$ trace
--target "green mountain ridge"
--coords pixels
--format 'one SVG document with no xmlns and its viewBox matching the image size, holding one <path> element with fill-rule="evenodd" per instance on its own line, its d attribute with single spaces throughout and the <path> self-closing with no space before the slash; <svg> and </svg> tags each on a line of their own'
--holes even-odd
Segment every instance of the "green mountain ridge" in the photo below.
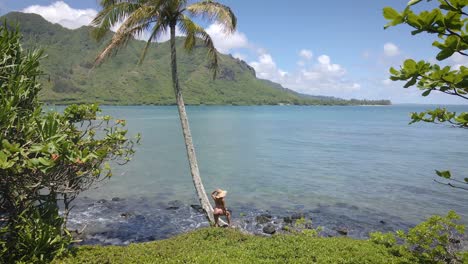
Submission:
<svg viewBox="0 0 468 264">
<path fill-rule="evenodd" d="M 86 26 L 73 30 L 67 29 L 57 24 L 53 24 L 36 14 L 13 12 L 2 17 L 10 27 L 19 24 L 23 37 L 24 48 L 44 48 L 46 56 L 42 62 L 42 68 L 45 74 L 41 79 L 43 87 L 40 97 L 45 102 L 58 104 L 85 103 L 97 102 L 102 104 L 121 105 L 153 104 L 158 105 L 170 105 L 175 103 L 170 72 L 170 53 L 169 42 L 152 44 L 142 65 L 137 64 L 144 46 L 144 41 L 132 40 L 114 56 L 98 67 L 93 68 L 95 58 L 112 36 L 111 31 L 102 42 L 95 41 L 91 36 L 91 27 Z M 193 105 L 205 104 L 210 105 L 214 104 L 251 105 L 275 104 L 318 105 L 333 105 L 392 104 L 387 100 L 347 100 L 331 97 L 304 95 L 283 87 L 279 84 L 267 80 L 257 79 L 254 69 L 245 62 L 229 55 L 219 54 L 219 70 L 217 79 L 213 80 L 211 71 L 208 67 L 206 49 L 199 45 L 190 53 L 183 51 L 183 38 L 179 37 L 177 41 L 180 82 L 186 103 Z"/>
</svg>

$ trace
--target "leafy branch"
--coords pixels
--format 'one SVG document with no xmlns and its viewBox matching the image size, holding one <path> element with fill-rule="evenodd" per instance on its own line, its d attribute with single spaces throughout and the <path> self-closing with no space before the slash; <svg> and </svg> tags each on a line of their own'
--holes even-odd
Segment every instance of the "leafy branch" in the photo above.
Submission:
<svg viewBox="0 0 468 264">
<path fill-rule="evenodd" d="M 404 10 L 400 12 L 390 7 L 385 7 L 382 14 L 389 22 L 384 28 L 404 24 L 408 25 L 414 29 L 411 34 L 416 35 L 424 32 L 430 34 L 437 34 L 439 41 L 434 41 L 431 45 L 439 49 L 436 59 L 440 61 L 447 59 L 456 53 L 467 57 L 468 41 L 468 14 L 463 10 L 468 4 L 468 0 L 438 0 L 440 6 L 429 11 L 415 13 L 411 8 L 423 0 L 411 0 Z M 418 62 L 412 59 L 406 59 L 400 69 L 390 68 L 390 80 L 406 82 L 404 88 L 415 86 L 423 91 L 421 96 L 429 96 L 433 90 L 468 100 L 468 68 L 464 66 L 453 68 L 449 66 L 442 67 L 422 60 Z M 410 124 L 418 122 L 440 123 L 447 123 L 460 128 L 468 129 L 468 112 L 456 113 L 443 108 L 438 108 L 419 113 L 412 113 Z M 463 181 L 452 178 L 450 171 L 435 171 L 438 176 L 447 180 L 449 182 L 434 180 L 435 182 L 459 189 L 467 190 L 468 178 Z"/>
</svg>

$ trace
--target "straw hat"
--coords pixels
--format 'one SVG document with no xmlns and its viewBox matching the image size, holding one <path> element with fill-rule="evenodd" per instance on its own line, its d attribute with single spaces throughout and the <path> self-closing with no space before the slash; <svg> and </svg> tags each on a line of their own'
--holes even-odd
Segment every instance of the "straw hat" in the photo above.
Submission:
<svg viewBox="0 0 468 264">
<path fill-rule="evenodd" d="M 226 190 L 219 189 L 215 190 L 216 194 L 215 193 L 215 198 L 222 198 L 226 196 L 227 192 Z"/>
</svg>

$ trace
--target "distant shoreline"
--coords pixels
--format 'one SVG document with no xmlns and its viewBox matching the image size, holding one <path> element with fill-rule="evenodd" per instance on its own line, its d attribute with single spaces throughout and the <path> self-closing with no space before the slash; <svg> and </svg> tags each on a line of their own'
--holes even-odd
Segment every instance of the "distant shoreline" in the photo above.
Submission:
<svg viewBox="0 0 468 264">
<path fill-rule="evenodd" d="M 351 106 L 391 106 L 395 104 L 336 104 L 185 104 L 185 106 L 233 106 L 237 107 L 252 106 L 344 106 L 342 107 Z M 95 102 L 85 102 L 63 103 L 58 103 L 42 102 L 46 105 L 57 106 L 67 106 L 75 104 L 97 104 L 101 106 L 176 106 L 176 104 L 118 104 L 114 104 Z"/>
</svg>

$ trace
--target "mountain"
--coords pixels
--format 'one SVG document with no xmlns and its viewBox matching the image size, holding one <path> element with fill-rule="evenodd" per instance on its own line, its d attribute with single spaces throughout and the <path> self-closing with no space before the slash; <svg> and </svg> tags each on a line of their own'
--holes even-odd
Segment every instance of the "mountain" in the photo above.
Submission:
<svg viewBox="0 0 468 264">
<path fill-rule="evenodd" d="M 95 41 L 91 36 L 91 27 L 84 26 L 75 30 L 69 30 L 57 24 L 53 24 L 38 15 L 14 12 L 3 16 L 9 26 L 20 25 L 20 30 L 23 34 L 23 48 L 43 48 L 47 56 L 42 61 L 42 69 L 45 74 L 41 80 L 43 87 L 40 97 L 44 102 L 65 104 L 97 102 L 103 104 L 149 104 L 166 105 L 175 103 L 172 87 L 170 68 L 170 51 L 169 42 L 152 44 L 142 65 L 136 65 L 145 44 L 144 41 L 132 40 L 114 56 L 97 68 L 93 68 L 93 62 L 97 55 L 105 47 L 112 35 L 111 31 L 102 42 Z M 245 62 L 228 55 L 219 54 L 219 71 L 217 80 L 212 80 L 212 73 L 209 68 L 205 48 L 198 45 L 191 54 L 183 51 L 183 38 L 177 38 L 177 44 L 180 81 L 186 104 L 230 104 L 239 105 L 262 104 L 333 104 L 334 100 L 342 104 L 361 104 L 360 101 L 354 102 L 338 99 L 328 100 L 302 95 L 269 81 L 256 78 L 255 70 Z M 389 101 L 362 101 L 363 104 L 389 104 Z"/>
</svg>

